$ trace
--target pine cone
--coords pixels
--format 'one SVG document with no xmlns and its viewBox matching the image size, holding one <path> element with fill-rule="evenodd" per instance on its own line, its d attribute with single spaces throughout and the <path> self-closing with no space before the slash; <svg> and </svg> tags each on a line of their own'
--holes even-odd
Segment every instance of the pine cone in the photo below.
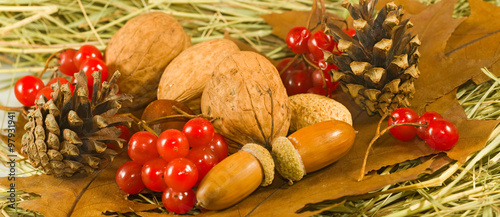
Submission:
<svg viewBox="0 0 500 217">
<path fill-rule="evenodd" d="M 400 107 L 410 107 L 409 99 L 413 98 L 415 90 L 413 81 L 419 77 L 418 62 L 420 41 L 417 36 L 413 36 L 406 31 L 413 26 L 408 19 L 402 20 L 403 12 L 402 7 L 390 2 L 375 15 L 374 8 L 377 1 L 361 0 L 359 5 L 352 5 L 347 1 L 343 2 L 343 6 L 347 8 L 354 20 L 353 25 L 357 34 L 352 38 L 335 25 L 327 22 L 327 30 L 338 44 L 338 49 L 343 53 L 339 55 L 327 54 L 327 61 L 340 67 L 338 71 L 332 71 L 332 80 L 339 81 L 343 90 L 351 95 L 356 103 L 371 115 L 376 113 L 383 114 Z"/>
<path fill-rule="evenodd" d="M 131 119 L 127 117 L 115 116 L 123 101 L 127 100 L 131 101 L 131 96 L 123 94 L 117 95 L 118 87 L 115 83 L 120 74 L 116 71 L 109 83 L 104 80 L 101 90 L 100 72 L 93 72 L 94 82 L 92 100 L 88 100 L 87 76 L 82 72 L 75 74 L 77 82 L 73 96 L 68 84 L 61 85 L 59 82 L 53 85 L 52 99 L 48 100 L 44 97 L 36 101 L 37 108 L 28 114 L 28 122 L 25 126 L 26 131 L 22 139 L 22 152 L 27 155 L 32 165 L 36 168 L 40 167 L 48 174 L 52 174 L 56 176 L 71 176 L 78 173 L 91 173 L 98 169 L 104 160 L 111 161 L 118 152 L 107 148 L 107 144 L 112 143 L 122 147 L 125 140 L 118 138 L 122 132 L 113 126 L 122 125 L 130 125 Z"/>
</svg>

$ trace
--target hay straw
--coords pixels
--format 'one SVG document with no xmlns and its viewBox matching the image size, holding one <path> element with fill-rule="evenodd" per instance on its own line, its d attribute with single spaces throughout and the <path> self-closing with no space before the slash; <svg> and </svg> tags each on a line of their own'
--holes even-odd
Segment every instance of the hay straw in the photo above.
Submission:
<svg viewBox="0 0 500 217">
<path fill-rule="evenodd" d="M 233 37 L 243 40 L 259 51 L 274 59 L 292 55 L 282 40 L 271 35 L 272 30 L 258 15 L 293 10 L 311 10 L 312 0 L 199 0 L 133 0 L 129 1 L 89 0 L 68 1 L 64 0 L 16 0 L 16 5 L 9 5 L 12 1 L 0 0 L 0 64 L 15 65 L 15 68 L 0 68 L 0 73 L 12 74 L 12 78 L 0 80 L 0 88 L 12 88 L 13 81 L 25 73 L 37 73 L 41 71 L 47 57 L 52 53 L 65 48 L 78 48 L 84 44 L 92 44 L 103 50 L 112 35 L 130 19 L 142 13 L 150 11 L 163 11 L 176 17 L 195 43 L 214 38 L 222 38 L 226 31 Z M 485 148 L 473 156 L 463 165 L 455 163 L 433 174 L 424 176 L 417 180 L 384 187 L 380 190 L 363 195 L 366 199 L 352 198 L 340 203 L 327 203 L 317 204 L 315 210 L 326 210 L 318 216 L 403 216 L 411 215 L 426 216 L 487 216 L 499 214 L 500 194 L 497 180 L 500 178 L 500 127 L 497 127 Z M 457 95 L 469 118 L 484 120 L 500 118 L 500 93 L 497 80 L 477 85 L 469 83 L 460 88 Z M 21 209 L 11 209 L 6 206 L 6 196 L 0 192 L 1 213 L 5 216 L 14 216 L 18 214 L 28 216 L 41 216 Z M 459 17 L 467 16 L 470 12 L 467 0 L 460 0 L 455 8 L 454 16 Z M 340 0 L 326 2 L 327 11 L 345 17 L 348 13 L 339 7 Z M 25 161 L 21 161 L 18 168 L 21 173 L 28 175 L 40 172 Z M 383 173 L 410 168 L 414 162 L 407 162 L 384 169 Z M 160 203 L 156 197 L 141 195 L 135 199 L 150 203 Z M 37 196 L 18 192 L 17 201 L 31 199 Z M 3 144 L 0 149 L 0 160 L 5 163 L 6 158 L 1 153 L 7 153 Z M 420 0 L 428 5 L 439 0 Z M 487 70 L 483 69 L 484 74 L 491 75 Z M 126 216 L 117 212 L 116 216 Z M 486 0 L 492 3 L 496 0 Z"/>
<path fill-rule="evenodd" d="M 77 48 L 84 44 L 92 44 L 103 50 L 111 37 L 128 20 L 142 13 L 150 11 L 163 11 L 177 17 L 187 32 L 192 38 L 193 43 L 197 43 L 214 38 L 222 38 L 225 32 L 229 32 L 232 37 L 242 39 L 253 45 L 255 49 L 266 54 L 272 58 L 281 58 L 289 54 L 275 51 L 277 47 L 283 47 L 284 42 L 271 35 L 272 29 L 257 15 L 294 10 L 310 10 L 312 1 L 266 0 L 257 1 L 235 0 L 193 0 L 189 1 L 175 0 L 164 0 L 136 1 L 79 0 L 70 2 L 63 0 L 48 1 L 34 0 L 17 1 L 17 6 L 0 6 L 0 38 L 0 60 L 8 58 L 13 59 L 16 55 L 20 55 L 26 67 L 11 69 L 0 69 L 0 73 L 8 73 L 30 71 L 35 71 L 43 66 L 44 59 L 49 55 L 63 48 Z M 333 1 L 326 5 L 328 12 L 347 16 L 346 11 L 339 6 L 339 1 Z"/>
</svg>

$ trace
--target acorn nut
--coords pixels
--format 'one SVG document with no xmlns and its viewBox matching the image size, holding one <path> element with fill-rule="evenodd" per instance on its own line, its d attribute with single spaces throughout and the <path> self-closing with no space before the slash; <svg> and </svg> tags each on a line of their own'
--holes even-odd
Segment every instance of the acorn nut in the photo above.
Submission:
<svg viewBox="0 0 500 217">
<path fill-rule="evenodd" d="M 266 186 L 271 184 L 274 178 L 274 162 L 269 151 L 261 146 L 253 143 L 244 145 L 241 150 L 229 156 L 220 162 L 211 169 L 200 183 L 196 195 L 198 206 L 202 207 L 209 210 L 219 210 L 227 208 L 237 203 L 245 198 L 260 186 Z"/>
<path fill-rule="evenodd" d="M 352 126 L 345 122 L 334 120 L 328 120 L 305 127 L 286 137 L 279 137 L 273 140 L 272 145 L 272 154 L 276 164 L 276 169 L 284 178 L 288 179 L 290 184 L 293 184 L 293 181 L 298 181 L 302 179 L 305 174 L 319 170 L 336 161 L 348 153 L 354 143 L 355 135 L 355 131 Z"/>
</svg>

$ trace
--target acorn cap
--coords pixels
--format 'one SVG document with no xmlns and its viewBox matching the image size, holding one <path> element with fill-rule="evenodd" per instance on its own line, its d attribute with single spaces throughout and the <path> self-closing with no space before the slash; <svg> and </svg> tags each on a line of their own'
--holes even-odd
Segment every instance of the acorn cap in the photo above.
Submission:
<svg viewBox="0 0 500 217">
<path fill-rule="evenodd" d="M 272 157 L 268 150 L 263 147 L 260 145 L 253 143 L 249 143 L 245 145 L 244 145 L 241 150 L 247 152 L 251 154 L 258 159 L 262 168 L 264 172 L 264 177 L 261 186 L 266 186 L 270 185 L 273 181 L 274 177 L 274 171 L 275 165 Z"/>
<path fill-rule="evenodd" d="M 274 159 L 276 164 L 276 168 L 281 175 L 285 178 L 289 180 L 289 184 L 293 184 L 293 181 L 297 181 L 301 180 L 306 173 L 302 160 L 298 152 L 293 145 L 288 139 L 287 137 L 278 137 L 273 140 L 272 145 L 272 155 Z"/>
</svg>

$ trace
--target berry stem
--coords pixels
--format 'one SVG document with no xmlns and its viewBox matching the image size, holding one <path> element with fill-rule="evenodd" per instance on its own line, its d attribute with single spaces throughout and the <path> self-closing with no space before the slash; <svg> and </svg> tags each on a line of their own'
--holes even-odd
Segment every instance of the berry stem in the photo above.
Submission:
<svg viewBox="0 0 500 217">
<path fill-rule="evenodd" d="M 322 69 L 318 68 L 320 67 L 310 61 L 309 60 L 305 55 L 305 54 L 303 54 L 304 56 L 303 57 L 304 61 L 305 61 L 311 66 L 316 69 L 320 70 Z"/>
<path fill-rule="evenodd" d="M 389 116 L 386 112 L 381 119 L 378 124 L 376 132 L 376 134 L 370 142 L 365 153 L 365 154 L 362 166 L 360 171 L 360 175 L 358 179 L 358 181 L 362 181 L 364 177 L 369 151 L 373 145 L 380 137 L 386 133 L 391 129 L 395 127 L 402 126 L 426 127 L 426 124 L 410 123 L 401 123 L 392 125 L 380 131 L 380 127 L 384 119 Z"/>
<path fill-rule="evenodd" d="M 284 72 L 297 60 L 300 55 L 301 54 L 296 54 L 293 58 L 293 59 L 289 61 L 285 67 L 279 72 L 280 75 Z"/>
<path fill-rule="evenodd" d="M 150 127 L 149 127 L 147 122 L 138 118 L 132 114 L 130 113 L 125 113 L 127 114 L 122 114 L 122 115 L 130 118 L 134 120 L 139 127 L 149 132 L 154 134 L 154 135 L 158 137 L 158 134 Z"/>
<path fill-rule="evenodd" d="M 50 55 L 46 61 L 44 68 L 40 73 L 38 77 L 41 78 L 42 78 L 43 75 L 49 67 L 49 64 L 52 59 L 58 55 L 66 50 L 67 49 L 63 49 L 63 50 L 58 51 Z"/>
<path fill-rule="evenodd" d="M 311 20 L 313 15 L 315 12 L 317 8 L 317 0 L 313 0 L 313 2 L 311 10 L 308 16 L 307 21 L 306 20 L 307 25 L 306 27 L 310 30 L 311 30 L 310 25 Z"/>
</svg>

